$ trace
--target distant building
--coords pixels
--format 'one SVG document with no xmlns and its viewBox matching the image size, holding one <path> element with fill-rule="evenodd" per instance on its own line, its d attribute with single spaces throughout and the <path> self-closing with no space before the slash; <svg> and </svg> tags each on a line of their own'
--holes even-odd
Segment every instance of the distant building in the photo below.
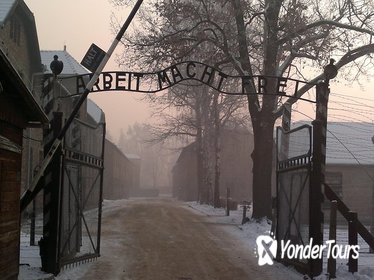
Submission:
<svg viewBox="0 0 374 280">
<path fill-rule="evenodd" d="M 329 122 L 327 128 L 328 129 L 327 138 L 326 183 L 330 185 L 343 200 L 351 210 L 357 212 L 361 221 L 368 223 L 372 222 L 374 218 L 374 144 L 372 139 L 374 135 L 374 124 L 361 122 Z"/>
<path fill-rule="evenodd" d="M 173 196 L 181 200 L 186 201 L 198 201 L 198 189 L 197 166 L 197 154 L 196 144 L 195 142 L 183 148 L 172 170 L 172 192 Z"/>
<path fill-rule="evenodd" d="M 373 141 L 374 131 L 374 124 L 362 122 L 328 122 L 327 127 L 326 177 L 325 182 L 332 187 L 335 192 L 347 205 L 351 210 L 357 212 L 360 220 L 366 223 L 371 223 L 374 216 L 374 145 Z M 296 127 L 307 122 L 297 122 L 292 126 Z M 325 201 L 324 206 L 328 209 L 328 201 Z M 324 215 L 328 217 L 328 210 Z"/>
<path fill-rule="evenodd" d="M 135 155 L 130 155 L 125 154 L 113 143 L 106 138 L 105 146 L 104 173 L 104 199 L 111 199 L 111 200 L 127 198 L 130 196 L 131 191 L 138 188 L 139 180 L 140 170 L 138 162 L 140 158 Z"/>
<path fill-rule="evenodd" d="M 230 188 L 230 197 L 237 202 L 248 201 L 252 200 L 252 165 L 251 155 L 253 148 L 253 135 L 248 131 L 242 129 L 237 130 L 223 129 L 221 139 L 221 165 L 220 188 L 220 196 L 225 198 L 227 188 Z M 177 161 L 172 170 L 173 176 L 173 196 L 185 201 L 196 201 L 198 197 L 197 167 L 196 144 L 195 142 L 183 148 Z"/>
<path fill-rule="evenodd" d="M 140 188 L 140 181 L 141 161 L 141 157 L 136 154 L 125 153 L 125 155 L 129 160 L 131 162 L 130 169 L 131 178 L 129 188 L 130 186 L 130 192 L 132 195 L 136 193 Z"/>
</svg>

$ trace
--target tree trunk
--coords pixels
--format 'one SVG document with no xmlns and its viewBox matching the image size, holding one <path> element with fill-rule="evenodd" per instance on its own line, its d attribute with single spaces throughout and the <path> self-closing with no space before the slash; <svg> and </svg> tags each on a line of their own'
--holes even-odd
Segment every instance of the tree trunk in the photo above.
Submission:
<svg viewBox="0 0 374 280">
<path fill-rule="evenodd" d="M 253 218 L 258 219 L 264 217 L 272 218 L 272 178 L 273 156 L 273 150 L 274 146 L 273 137 L 273 133 L 274 121 L 262 120 L 263 116 L 259 122 L 253 124 L 254 136 L 254 149 L 252 154 L 253 166 Z"/>
<path fill-rule="evenodd" d="M 214 147 L 211 145 L 214 135 L 212 135 L 213 131 L 209 112 L 210 104 L 210 98 L 206 93 L 203 98 L 202 108 L 203 122 L 203 168 L 204 184 L 203 199 L 203 203 L 211 205 L 213 204 L 213 172 L 212 168 L 213 158 L 213 151 Z"/>
<path fill-rule="evenodd" d="M 210 133 L 206 127 L 205 126 L 205 131 L 203 134 L 203 177 L 204 179 L 202 195 L 202 203 L 207 204 L 212 204 L 212 187 L 213 183 L 212 182 L 211 161 L 211 147 L 209 146 L 210 142 Z"/>
<path fill-rule="evenodd" d="M 275 120 L 275 116 L 273 112 L 277 106 L 276 87 L 276 83 L 275 79 L 268 79 L 266 86 L 266 91 L 268 94 L 262 96 L 262 107 L 257 114 L 250 110 L 252 119 L 252 123 L 254 135 L 253 170 L 253 218 L 258 219 L 264 217 L 272 218 L 272 180 L 273 152 L 274 144 L 273 135 Z M 275 43 L 277 40 L 277 29 L 280 10 L 283 1 L 265 0 L 266 9 L 265 14 L 266 22 L 264 25 L 264 67 L 263 71 L 265 76 L 276 76 L 277 72 L 277 56 L 279 46 Z M 254 104 L 249 104 L 253 109 Z"/>
<path fill-rule="evenodd" d="M 208 116 L 209 100 L 206 93 L 207 91 L 207 86 L 202 86 L 197 89 L 196 94 L 196 106 L 195 104 L 196 115 L 197 137 L 196 136 L 197 150 L 197 160 L 198 188 L 198 201 L 203 204 L 208 204 L 212 202 L 210 198 L 211 187 L 212 185 L 210 175 L 209 160 L 210 160 L 208 148 L 209 148 L 209 139 L 207 139 L 209 132 L 207 132 L 208 123 Z"/>
<path fill-rule="evenodd" d="M 220 131 L 221 124 L 220 122 L 218 106 L 218 99 L 219 95 L 218 93 L 214 93 L 213 101 L 214 119 L 214 141 L 215 145 L 214 149 L 215 157 L 215 166 L 214 195 L 213 204 L 215 208 L 219 208 L 221 206 L 220 203 L 220 179 L 221 169 L 220 171 L 221 163 L 221 153 L 220 136 L 221 138 Z"/>
<path fill-rule="evenodd" d="M 196 161 L 197 187 L 197 199 L 201 204 L 203 201 L 204 178 L 203 171 L 203 141 L 202 137 L 203 132 L 202 125 L 202 118 L 201 114 L 200 105 L 197 97 L 195 106 L 196 122 L 197 131 L 196 138 L 196 157 L 197 163 Z"/>
</svg>

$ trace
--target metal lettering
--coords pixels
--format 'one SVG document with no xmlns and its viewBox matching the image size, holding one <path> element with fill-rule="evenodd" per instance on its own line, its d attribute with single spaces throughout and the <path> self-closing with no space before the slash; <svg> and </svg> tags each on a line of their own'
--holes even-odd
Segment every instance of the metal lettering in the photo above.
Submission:
<svg viewBox="0 0 374 280">
<path fill-rule="evenodd" d="M 168 76 L 166 71 L 168 70 L 164 70 L 157 73 L 158 78 L 159 90 L 163 90 L 162 89 L 172 85 L 172 84 Z M 169 84 L 165 87 L 163 87 L 163 84 L 167 82 Z"/>
<path fill-rule="evenodd" d="M 285 77 L 277 77 L 257 75 L 249 76 L 244 76 L 228 75 L 213 67 L 202 63 L 191 61 L 178 63 L 160 71 L 147 73 L 131 72 L 102 72 L 93 87 L 91 91 L 95 92 L 100 91 L 126 91 L 152 93 L 163 90 L 186 80 L 195 80 L 205 84 L 222 93 L 234 95 L 251 94 L 272 94 L 284 97 L 296 97 L 299 87 L 309 83 Z M 77 76 L 76 81 L 77 94 L 82 93 L 86 85 L 86 78 L 93 76 L 91 74 Z M 268 87 L 270 82 L 274 87 L 270 93 Z M 303 100 L 315 103 L 315 100 L 303 99 Z M 228 85 L 238 85 L 235 87 L 228 87 Z M 287 89 L 290 89 L 288 94 Z"/>
<path fill-rule="evenodd" d="M 92 64 L 96 55 L 97 55 L 97 51 L 91 46 L 91 47 L 88 52 L 86 56 L 85 55 L 84 63 L 87 64 Z"/>
<path fill-rule="evenodd" d="M 219 81 L 218 85 L 216 89 L 219 91 L 221 90 L 222 84 L 224 79 L 227 79 L 228 76 L 225 74 L 221 72 L 218 72 L 218 75 L 221 77 Z"/>
<path fill-rule="evenodd" d="M 110 90 L 112 85 L 113 78 L 111 74 L 109 73 L 103 73 L 103 89 L 106 90 Z"/>
<path fill-rule="evenodd" d="M 183 80 L 183 77 L 181 73 L 176 66 L 172 66 L 171 69 L 171 71 L 174 82 L 175 83 L 179 82 Z M 178 76 L 180 80 L 178 82 L 177 80 Z"/>
<path fill-rule="evenodd" d="M 116 78 L 115 89 L 118 90 L 126 90 L 126 88 L 127 87 L 123 86 L 123 82 L 127 81 L 126 80 L 126 72 L 117 72 L 116 74 Z M 128 88 L 130 91 L 131 87 L 131 73 L 130 73 L 128 81 Z"/>
<path fill-rule="evenodd" d="M 268 93 L 266 91 L 267 81 L 265 77 L 261 76 L 259 76 L 258 79 L 258 94 L 264 94 Z"/>
<path fill-rule="evenodd" d="M 246 92 L 246 87 L 249 86 L 250 86 L 251 81 L 252 77 L 248 76 L 243 76 L 242 79 L 242 94 L 251 94 L 248 92 Z"/>
<path fill-rule="evenodd" d="M 100 79 L 98 76 L 97 80 L 93 86 L 91 90 L 92 91 L 101 91 L 101 89 L 99 85 L 100 81 Z M 93 74 L 90 74 L 90 79 L 92 79 Z M 96 88 L 96 90 L 93 89 Z"/>
<path fill-rule="evenodd" d="M 211 85 L 214 75 L 215 71 L 212 67 L 208 66 L 205 66 L 205 68 L 202 75 L 200 80 L 202 80 L 200 81 L 209 85 Z M 204 82 L 204 80 L 207 76 L 208 78 L 206 82 Z M 210 69 L 210 71 L 207 70 Z"/>
<path fill-rule="evenodd" d="M 133 73 L 133 74 L 136 78 L 137 82 L 136 83 L 136 91 L 139 91 L 140 87 L 140 78 L 141 78 L 145 75 L 141 73 Z"/>
<path fill-rule="evenodd" d="M 196 68 L 196 64 L 192 62 L 189 62 L 186 67 L 186 72 L 188 77 L 190 78 L 194 78 L 196 76 L 196 72 L 191 73 L 191 67 Z"/>
<path fill-rule="evenodd" d="M 277 94 L 284 95 L 286 95 L 285 89 L 287 85 L 287 78 L 281 77 L 279 79 L 278 77 L 277 88 Z"/>
</svg>

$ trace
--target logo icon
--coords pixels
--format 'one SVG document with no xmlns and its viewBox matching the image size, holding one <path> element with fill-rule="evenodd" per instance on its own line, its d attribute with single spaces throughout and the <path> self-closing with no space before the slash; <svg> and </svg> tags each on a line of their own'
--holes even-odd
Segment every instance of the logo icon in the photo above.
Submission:
<svg viewBox="0 0 374 280">
<path fill-rule="evenodd" d="M 268 235 L 259 235 L 256 240 L 258 256 L 258 266 L 262 266 L 266 264 L 271 265 L 273 265 L 273 259 L 275 258 L 277 251 L 277 242 L 275 239 Z"/>
</svg>

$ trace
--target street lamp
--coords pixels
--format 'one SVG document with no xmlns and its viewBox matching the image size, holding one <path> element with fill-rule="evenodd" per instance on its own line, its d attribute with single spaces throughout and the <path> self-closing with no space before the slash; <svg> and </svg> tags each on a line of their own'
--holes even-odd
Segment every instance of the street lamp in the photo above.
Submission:
<svg viewBox="0 0 374 280">
<path fill-rule="evenodd" d="M 50 68 L 52 72 L 55 76 L 59 75 L 62 71 L 63 70 L 63 66 L 64 66 L 62 61 L 58 60 L 58 56 L 56 55 L 54 55 L 54 59 L 50 64 Z"/>
<path fill-rule="evenodd" d="M 330 59 L 330 63 L 329 64 L 325 66 L 324 70 L 325 80 L 328 85 L 329 81 L 329 80 L 335 78 L 337 76 L 338 70 L 336 66 L 334 65 L 335 61 L 334 59 Z"/>
</svg>

